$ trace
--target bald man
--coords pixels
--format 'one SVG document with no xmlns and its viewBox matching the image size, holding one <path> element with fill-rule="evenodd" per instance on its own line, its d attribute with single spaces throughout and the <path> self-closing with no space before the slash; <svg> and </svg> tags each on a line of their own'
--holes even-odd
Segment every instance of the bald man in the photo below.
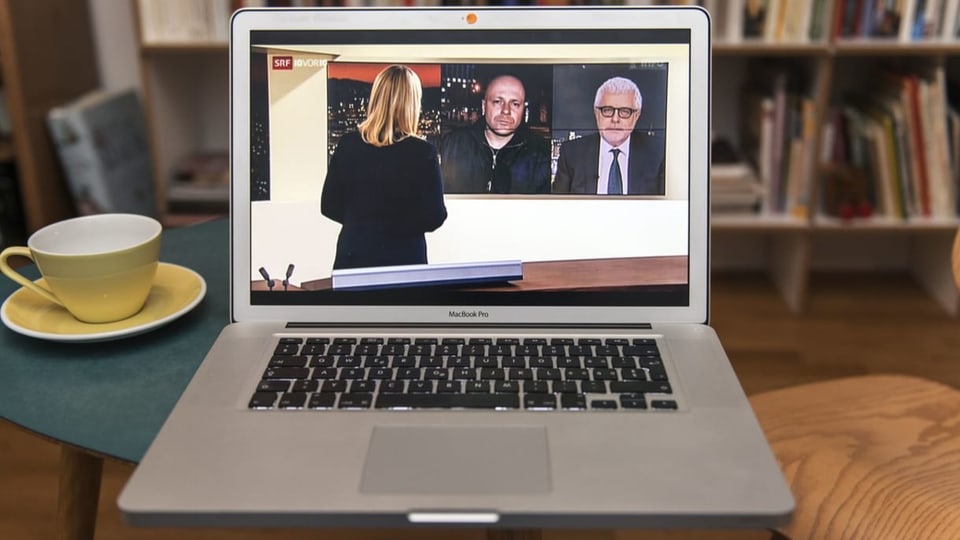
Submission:
<svg viewBox="0 0 960 540">
<path fill-rule="evenodd" d="M 503 74 L 488 81 L 481 107 L 483 116 L 475 125 L 447 134 L 440 142 L 441 167 L 445 193 L 529 194 L 550 192 L 550 146 L 548 141 L 529 130 L 524 121 L 526 102 L 524 85 L 517 77 Z"/>
</svg>

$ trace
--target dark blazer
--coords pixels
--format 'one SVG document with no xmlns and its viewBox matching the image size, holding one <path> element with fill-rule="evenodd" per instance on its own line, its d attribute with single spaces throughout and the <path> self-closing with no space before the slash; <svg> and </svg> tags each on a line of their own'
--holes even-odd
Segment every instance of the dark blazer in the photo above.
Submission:
<svg viewBox="0 0 960 540">
<path fill-rule="evenodd" d="M 597 194 L 600 141 L 599 133 L 564 142 L 560 148 L 556 174 L 552 187 L 553 193 Z M 665 176 L 664 172 L 665 150 L 665 142 L 663 136 L 634 131 L 630 137 L 629 166 L 626 177 L 628 184 L 628 195 L 665 195 Z"/>
<path fill-rule="evenodd" d="M 343 225 L 338 238 L 334 269 L 417 264 L 427 264 L 425 232 L 436 230 L 445 221 L 447 214 L 443 199 L 443 193 L 437 149 L 430 142 L 410 137 L 386 147 L 376 147 L 363 142 L 358 133 L 352 132 L 342 137 L 331 159 L 321 195 L 321 211 L 323 215 Z"/>
</svg>

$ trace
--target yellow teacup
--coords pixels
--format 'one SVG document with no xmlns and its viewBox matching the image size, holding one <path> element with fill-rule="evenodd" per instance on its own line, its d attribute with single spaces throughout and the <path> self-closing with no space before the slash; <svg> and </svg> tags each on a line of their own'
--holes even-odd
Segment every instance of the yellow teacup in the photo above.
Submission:
<svg viewBox="0 0 960 540">
<path fill-rule="evenodd" d="M 90 323 L 105 323 L 124 319 L 135 314 L 143 307 L 152 285 L 158 264 L 162 226 L 157 220 L 146 216 L 131 214 L 100 214 L 70 219 L 49 225 L 33 233 L 28 240 L 28 247 L 17 246 L 7 248 L 0 253 L 0 271 L 19 284 L 30 289 L 50 301 L 64 307 L 77 319 Z M 6 260 L 13 256 L 22 256 L 35 261 L 47 287 L 34 283 L 11 268 Z"/>
</svg>

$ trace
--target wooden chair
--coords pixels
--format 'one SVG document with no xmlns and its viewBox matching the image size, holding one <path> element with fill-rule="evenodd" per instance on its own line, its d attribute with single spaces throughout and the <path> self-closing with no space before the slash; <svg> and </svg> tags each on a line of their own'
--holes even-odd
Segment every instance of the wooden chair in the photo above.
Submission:
<svg viewBox="0 0 960 540">
<path fill-rule="evenodd" d="M 810 384 L 755 395 L 750 400 L 796 497 L 797 507 L 791 524 L 778 532 L 793 540 L 870 539 L 960 539 L 960 390 L 920 378 L 896 375 L 872 375 Z M 952 249 L 952 269 L 955 282 L 960 289 L 960 230 Z"/>
</svg>

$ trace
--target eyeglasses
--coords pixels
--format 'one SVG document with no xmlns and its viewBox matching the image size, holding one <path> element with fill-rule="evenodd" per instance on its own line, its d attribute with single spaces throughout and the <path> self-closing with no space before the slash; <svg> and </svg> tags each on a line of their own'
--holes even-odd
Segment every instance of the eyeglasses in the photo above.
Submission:
<svg viewBox="0 0 960 540">
<path fill-rule="evenodd" d="M 640 110 L 627 107 L 619 107 L 604 106 L 596 108 L 604 118 L 612 118 L 615 112 L 620 119 L 627 119 Z"/>
</svg>

